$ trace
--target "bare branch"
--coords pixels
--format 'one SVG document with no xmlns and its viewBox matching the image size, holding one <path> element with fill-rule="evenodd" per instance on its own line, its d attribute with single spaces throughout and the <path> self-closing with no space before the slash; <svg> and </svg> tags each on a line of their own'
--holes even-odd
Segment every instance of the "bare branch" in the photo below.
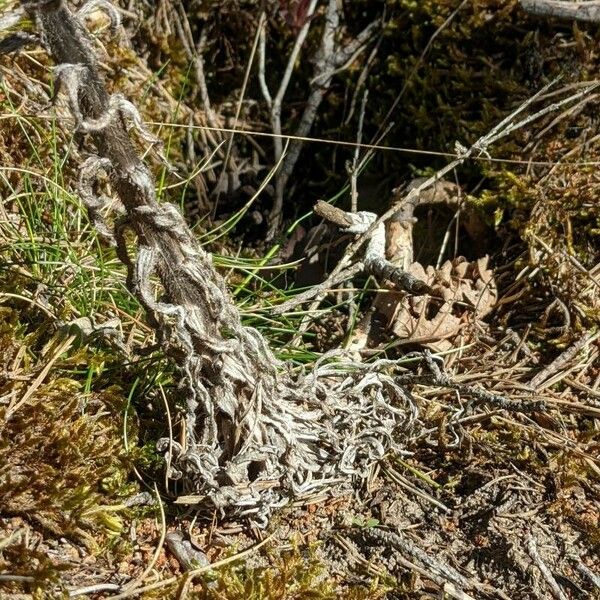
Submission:
<svg viewBox="0 0 600 600">
<path fill-rule="evenodd" d="M 270 110 L 272 109 L 273 100 L 272 98 L 266 82 L 265 68 L 266 58 L 266 31 L 267 21 L 262 12 L 261 17 L 263 23 L 259 33 L 259 43 L 258 52 L 259 56 L 258 65 L 258 76 L 260 88 L 264 98 Z"/>
<path fill-rule="evenodd" d="M 368 25 L 352 40 L 338 50 L 335 57 L 334 63 L 338 69 L 339 68 L 346 64 L 355 53 L 359 52 L 365 44 L 367 44 L 375 32 L 381 25 L 381 20 L 377 19 Z"/>
<path fill-rule="evenodd" d="M 546 17 L 595 23 L 600 22 L 600 2 L 592 0 L 583 2 L 584 1 L 548 0 L 520 0 L 521 7 L 527 12 L 531 14 Z"/>
<path fill-rule="evenodd" d="M 354 91 L 347 116 L 344 121 L 344 125 L 348 125 L 351 120 L 354 113 L 359 94 L 365 84 L 371 67 L 374 62 L 381 44 L 382 36 L 379 36 L 377 42 L 372 49 L 358 78 Z"/>
<path fill-rule="evenodd" d="M 431 292 L 430 287 L 407 272 L 395 266 L 385 259 L 385 229 L 384 224 L 380 223 L 371 234 L 368 240 L 365 252 L 364 265 L 366 271 L 379 278 L 391 281 L 397 288 L 416 295 L 423 295 Z M 314 208 L 315 213 L 343 227 L 346 232 L 358 234 L 364 233 L 377 218 L 375 214 L 369 212 L 347 213 L 320 200 Z"/>
<path fill-rule="evenodd" d="M 337 37 L 339 33 L 341 7 L 338 0 L 329 0 L 326 11 L 324 31 L 322 35 L 320 47 L 316 54 L 314 75 L 310 83 L 310 92 L 306 105 L 295 132 L 295 137 L 306 137 L 312 128 L 319 108 L 335 74 L 349 65 L 348 59 L 363 48 L 375 31 L 381 24 L 381 20 L 377 19 L 371 23 L 355 38 L 342 47 L 338 47 Z M 270 215 L 267 239 L 272 239 L 276 234 L 281 224 L 283 201 L 285 189 L 298 160 L 303 144 L 299 139 L 292 141 L 276 180 L 274 204 Z"/>
<path fill-rule="evenodd" d="M 356 145 L 352 162 L 347 170 L 350 177 L 351 197 L 351 212 L 356 212 L 358 209 L 358 194 L 357 185 L 358 177 L 362 164 L 362 160 L 359 164 L 360 149 L 362 142 L 364 119 L 368 97 L 368 90 L 366 90 L 363 96 L 359 116 L 356 141 Z"/>
<path fill-rule="evenodd" d="M 271 105 L 271 121 L 272 131 L 276 136 L 274 139 L 274 159 L 276 163 L 279 160 L 282 154 L 283 149 L 281 135 L 282 130 L 281 125 L 281 115 L 282 103 L 290 81 L 292 73 L 309 30 L 312 22 L 312 17 L 317 6 L 318 0 L 311 0 L 306 16 L 306 19 L 297 36 L 286 66 L 280 85 Z"/>
<path fill-rule="evenodd" d="M 550 569 L 543 560 L 538 551 L 537 544 L 533 536 L 530 535 L 527 540 L 527 551 L 536 566 L 540 571 L 543 577 L 552 591 L 553 596 L 558 600 L 568 600 L 567 596 L 561 588 L 555 578 Z"/>
</svg>

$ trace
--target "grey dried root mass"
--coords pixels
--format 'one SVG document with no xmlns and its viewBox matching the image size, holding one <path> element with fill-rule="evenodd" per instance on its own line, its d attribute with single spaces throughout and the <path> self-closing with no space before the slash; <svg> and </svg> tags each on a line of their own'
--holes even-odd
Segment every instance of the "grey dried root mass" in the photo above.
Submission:
<svg viewBox="0 0 600 600">
<path fill-rule="evenodd" d="M 57 63 L 55 70 L 78 130 L 92 139 L 98 154 L 87 159 L 81 169 L 80 194 L 99 233 L 116 246 L 118 255 L 128 268 L 128 288 L 146 309 L 149 322 L 155 328 L 165 353 L 178 365 L 181 375 L 181 392 L 185 400 L 185 438 L 183 444 L 167 439 L 159 441 L 159 449 L 166 453 L 172 479 L 178 479 L 181 493 L 200 495 L 229 517 L 246 517 L 263 526 L 273 511 L 295 498 L 326 492 L 337 493 L 349 490 L 369 475 L 374 464 L 417 425 L 417 410 L 408 392 L 394 381 L 398 365 L 384 360 L 367 366 L 343 361 L 333 354 L 321 359 L 309 374 L 293 374 L 289 365 L 278 362 L 259 332 L 243 325 L 222 279 L 174 206 L 157 202 L 154 179 L 136 151 L 126 127 L 139 130 L 142 122 L 132 104 L 120 96 L 109 96 L 101 79 L 89 34 L 83 26 L 86 10 L 74 14 L 63 0 L 24 2 L 24 7 L 36 23 L 43 43 Z M 106 173 L 119 199 L 111 221 L 106 215 L 110 199 L 94 195 L 94 182 L 100 171 Z M 133 254 L 124 238 L 129 231 L 136 240 Z M 159 281 L 163 292 L 157 301 L 153 279 Z M 147 132 L 141 131 L 143 141 L 151 142 Z"/>
</svg>

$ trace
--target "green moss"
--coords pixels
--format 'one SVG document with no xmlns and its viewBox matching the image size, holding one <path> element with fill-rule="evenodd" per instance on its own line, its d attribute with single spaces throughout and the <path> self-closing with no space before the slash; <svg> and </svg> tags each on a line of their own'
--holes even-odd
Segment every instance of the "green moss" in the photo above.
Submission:
<svg viewBox="0 0 600 600">
<path fill-rule="evenodd" d="M 108 480 L 116 478 L 122 481 L 125 464 L 119 432 L 115 426 L 104 422 L 100 415 L 112 414 L 115 400 L 114 391 L 95 395 L 87 401 L 87 414 L 81 414 L 77 394 L 78 385 L 69 380 L 55 380 L 41 388 L 31 401 L 7 421 L 0 451 L 0 498 L 3 514 L 25 516 L 41 522 L 55 533 L 85 540 L 88 545 L 96 546 L 84 530 L 116 530 L 115 519 L 109 512 L 97 510 L 97 506 L 106 500 L 101 494 L 103 484 Z M 5 408 L 0 410 L 0 418 L 5 418 Z"/>
<path fill-rule="evenodd" d="M 123 446 L 121 416 L 126 398 L 118 386 L 107 386 L 101 391 L 84 393 L 82 383 L 71 376 L 58 376 L 53 369 L 28 399 L 24 398 L 44 367 L 63 342 L 63 338 L 51 337 L 43 346 L 45 353 L 40 350 L 40 333 L 25 335 L 15 312 L 5 308 L 0 311 L 0 346 L 3 367 L 0 376 L 0 397 L 7 399 L 0 407 L 0 421 L 2 428 L 0 439 L 0 518 L 5 519 L 22 518 L 45 538 L 64 538 L 85 546 L 89 552 L 98 553 L 123 531 L 121 498 L 134 490 L 128 480 L 131 464 Z M 8 544 L 7 550 L 0 555 L 0 570 L 8 570 L 14 574 L 31 576 L 49 586 L 66 566 L 37 555 L 31 548 L 18 542 Z M 86 352 L 89 360 L 93 351 L 81 348 L 77 352 Z M 61 356 L 55 365 L 61 366 Z"/>
<path fill-rule="evenodd" d="M 229 600 L 334 600 L 342 596 L 351 600 L 376 600 L 384 597 L 390 588 L 376 579 L 369 587 L 351 587 L 341 590 L 338 582 L 327 573 L 327 569 L 318 555 L 317 546 L 313 545 L 303 549 L 294 543 L 289 550 L 281 551 L 274 547 L 267 552 L 268 566 L 251 568 L 247 563 L 234 563 L 223 566 L 206 578 L 203 590 L 198 597 L 207 600 L 219 600 L 225 598 Z"/>
</svg>

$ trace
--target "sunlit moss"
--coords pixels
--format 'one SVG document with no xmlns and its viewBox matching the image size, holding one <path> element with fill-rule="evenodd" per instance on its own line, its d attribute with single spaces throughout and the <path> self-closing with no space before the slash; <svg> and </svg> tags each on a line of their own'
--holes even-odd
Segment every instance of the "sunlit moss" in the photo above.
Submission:
<svg viewBox="0 0 600 600">
<path fill-rule="evenodd" d="M 369 586 L 355 586 L 340 588 L 340 584 L 328 573 L 327 568 L 319 557 L 316 546 L 301 548 L 294 543 L 291 548 L 282 552 L 274 548 L 267 552 L 268 566 L 262 567 L 250 567 L 246 562 L 235 562 L 221 567 L 205 578 L 205 583 L 199 597 L 205 600 L 216 600 L 226 598 L 230 600 L 334 600 L 342 596 L 351 600 L 376 600 L 383 597 L 391 589 L 384 583 L 375 579 Z"/>
<path fill-rule="evenodd" d="M 125 398 L 120 388 L 114 385 L 85 393 L 81 382 L 69 376 L 59 376 L 53 370 L 29 397 L 24 397 L 49 359 L 48 354 L 44 355 L 38 339 L 41 328 L 34 334 L 24 336 L 15 311 L 4 308 L 0 312 L 0 345 L 3 369 L 0 378 L 0 397 L 9 400 L 0 406 L 0 421 L 2 428 L 0 439 L 0 516 L 5 519 L 20 517 L 34 528 L 50 538 L 66 538 L 87 548 L 87 552 L 98 553 L 116 536 L 120 536 L 123 527 L 121 499 L 133 491 L 128 481 L 131 465 L 122 442 L 122 415 Z M 11 573 L 30 576 L 49 585 L 66 566 L 33 555 L 31 548 L 16 540 L 0 557 L 0 569 L 9 565 Z M 53 347 L 50 338 L 44 347 Z M 86 350 L 89 359 L 93 352 Z M 58 358 L 57 367 L 63 366 Z"/>
</svg>

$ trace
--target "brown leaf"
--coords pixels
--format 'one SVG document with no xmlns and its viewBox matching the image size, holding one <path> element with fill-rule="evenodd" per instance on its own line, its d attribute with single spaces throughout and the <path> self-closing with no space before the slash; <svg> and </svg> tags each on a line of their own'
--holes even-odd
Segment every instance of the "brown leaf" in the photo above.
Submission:
<svg viewBox="0 0 600 600">
<path fill-rule="evenodd" d="M 432 296 L 413 297 L 403 292 L 390 292 L 379 295 L 375 302 L 377 309 L 387 320 L 389 329 L 398 337 L 409 342 L 422 345 L 436 351 L 446 350 L 453 347 L 454 338 L 460 333 L 468 337 L 468 325 L 482 319 L 491 311 L 497 300 L 497 291 L 492 270 L 488 268 L 488 256 L 471 263 L 462 257 L 446 262 L 437 270 L 430 266 L 425 269 L 418 263 L 413 263 L 409 268 L 409 272 L 429 284 L 433 290 Z"/>
</svg>

